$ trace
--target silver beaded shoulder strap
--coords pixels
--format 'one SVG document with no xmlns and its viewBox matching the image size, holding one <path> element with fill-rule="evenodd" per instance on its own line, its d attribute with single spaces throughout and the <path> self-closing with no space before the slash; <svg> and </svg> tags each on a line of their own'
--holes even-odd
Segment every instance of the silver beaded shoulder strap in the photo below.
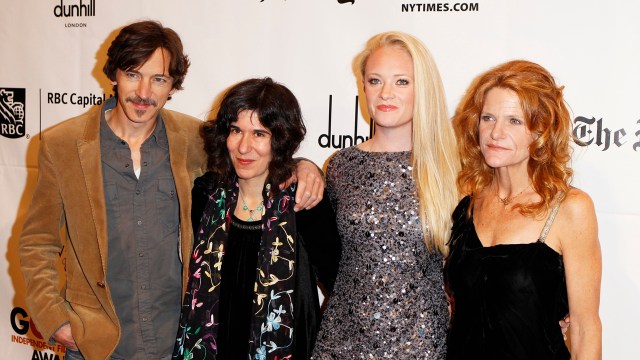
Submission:
<svg viewBox="0 0 640 360">
<path fill-rule="evenodd" d="M 549 231 L 554 221 L 560 206 L 561 201 L 564 197 L 564 193 L 560 193 L 553 208 L 552 208 L 548 218 L 541 232 L 539 239 L 540 242 L 544 243 L 548 234 Z"/>
</svg>

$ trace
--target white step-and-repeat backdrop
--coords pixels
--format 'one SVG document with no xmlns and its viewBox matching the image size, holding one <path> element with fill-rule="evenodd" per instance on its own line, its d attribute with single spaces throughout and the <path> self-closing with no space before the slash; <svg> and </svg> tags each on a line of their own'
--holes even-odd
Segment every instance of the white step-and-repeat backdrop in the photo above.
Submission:
<svg viewBox="0 0 640 360">
<path fill-rule="evenodd" d="M 180 33 L 192 63 L 183 89 L 166 106 L 205 120 L 216 98 L 226 88 L 244 78 L 270 76 L 290 87 L 300 100 L 309 132 L 299 154 L 321 164 L 338 149 L 369 138 L 369 126 L 359 113 L 357 87 L 350 63 L 369 37 L 385 30 L 401 30 L 418 36 L 430 49 L 440 66 L 451 113 L 473 77 L 490 67 L 511 59 L 521 58 L 540 63 L 552 72 L 560 84 L 566 85 L 565 94 L 573 113 L 575 135 L 590 145 L 574 151 L 575 185 L 587 191 L 595 200 L 603 258 L 601 310 L 605 359 L 639 359 L 640 289 L 640 77 L 640 2 L 581 0 L 314 0 L 195 0 L 180 2 L 165 0 L 1 0 L 0 27 L 0 245 L 4 250 L 0 263 L 0 359 L 62 359 L 63 348 L 47 346 L 30 319 L 24 300 L 24 285 L 17 256 L 18 241 L 37 174 L 37 152 L 40 132 L 63 120 L 82 113 L 111 95 L 111 86 L 101 71 L 109 44 L 120 27 L 140 19 L 156 19 Z"/>
</svg>

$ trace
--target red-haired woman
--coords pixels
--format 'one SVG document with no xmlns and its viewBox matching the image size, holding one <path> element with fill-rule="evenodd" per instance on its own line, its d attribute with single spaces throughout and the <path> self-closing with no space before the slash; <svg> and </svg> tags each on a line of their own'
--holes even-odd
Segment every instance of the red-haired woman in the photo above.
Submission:
<svg viewBox="0 0 640 360">
<path fill-rule="evenodd" d="M 518 60 L 499 65 L 475 79 L 458 107 L 454 121 L 462 167 L 458 180 L 459 191 L 465 196 L 454 212 L 450 251 L 445 267 L 445 280 L 452 305 L 451 327 L 448 339 L 448 359 L 567 359 L 571 358 L 557 322 L 569 313 L 571 317 L 570 341 L 574 359 L 601 359 L 601 325 L 598 312 L 601 274 L 601 257 L 594 204 L 586 193 L 569 185 L 573 172 L 568 166 L 570 159 L 571 121 L 561 90 L 547 70 L 534 63 Z"/>
</svg>

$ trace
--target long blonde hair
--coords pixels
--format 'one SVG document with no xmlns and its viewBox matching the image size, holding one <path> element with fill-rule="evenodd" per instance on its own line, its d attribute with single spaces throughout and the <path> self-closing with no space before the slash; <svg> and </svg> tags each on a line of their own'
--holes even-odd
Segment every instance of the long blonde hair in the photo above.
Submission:
<svg viewBox="0 0 640 360">
<path fill-rule="evenodd" d="M 369 39 L 364 49 L 355 59 L 354 68 L 364 77 L 365 66 L 371 54 L 378 49 L 386 47 L 397 47 L 407 52 L 413 60 L 414 74 L 414 103 L 412 127 L 412 155 L 411 159 L 420 207 L 420 220 L 427 248 L 431 251 L 436 249 L 445 256 L 448 252 L 447 243 L 450 235 L 451 225 L 451 214 L 459 199 L 456 184 L 456 179 L 460 166 L 454 133 L 448 114 L 444 90 L 437 66 L 427 48 L 416 38 L 408 34 L 394 31 L 378 34 Z"/>
</svg>

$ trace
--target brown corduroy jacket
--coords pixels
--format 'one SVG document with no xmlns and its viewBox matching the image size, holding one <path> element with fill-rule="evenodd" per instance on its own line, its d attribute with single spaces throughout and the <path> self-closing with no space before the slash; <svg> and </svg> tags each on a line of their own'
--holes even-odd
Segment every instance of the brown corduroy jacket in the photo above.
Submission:
<svg viewBox="0 0 640 360">
<path fill-rule="evenodd" d="M 26 301 L 30 314 L 44 338 L 49 339 L 56 330 L 65 323 L 70 323 L 74 339 L 86 359 L 107 359 L 115 348 L 121 336 L 119 323 L 106 281 L 108 241 L 99 136 L 101 109 L 97 107 L 88 113 L 68 120 L 44 132 L 40 146 L 38 179 L 19 244 L 21 268 L 26 281 Z M 168 110 L 161 110 L 169 144 L 170 159 L 180 207 L 180 251 L 187 258 L 192 250 L 192 232 L 190 214 L 192 181 L 203 173 L 206 163 L 202 140 L 199 134 L 200 121 L 189 116 Z M 57 261 L 65 245 L 65 287 L 59 289 L 60 272 Z M 189 259 L 183 259 L 183 291 L 185 286 Z M 60 230 L 66 233 L 64 240 Z"/>
</svg>

